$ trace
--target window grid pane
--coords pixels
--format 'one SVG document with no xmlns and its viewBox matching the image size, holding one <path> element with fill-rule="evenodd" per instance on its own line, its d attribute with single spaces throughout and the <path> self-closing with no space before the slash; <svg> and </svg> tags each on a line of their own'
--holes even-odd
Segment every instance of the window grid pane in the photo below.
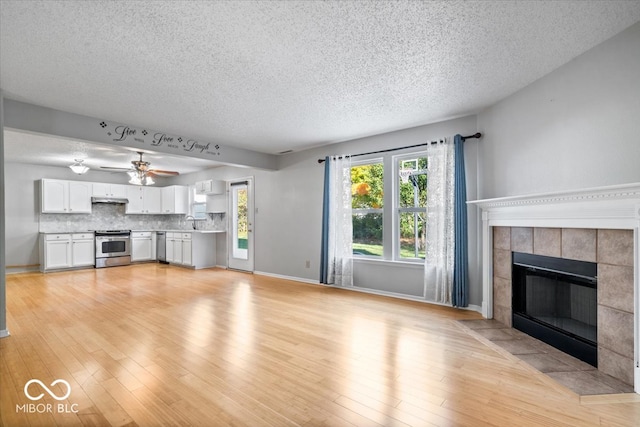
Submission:
<svg viewBox="0 0 640 427">
<path fill-rule="evenodd" d="M 426 242 L 425 229 L 427 194 L 427 157 L 414 156 L 410 158 L 400 158 L 396 164 L 397 170 L 408 169 L 412 170 L 407 182 L 403 182 L 398 172 L 396 178 L 398 187 L 395 213 L 397 217 L 395 221 L 397 226 L 396 258 L 404 260 L 417 260 L 424 259 Z"/>
<path fill-rule="evenodd" d="M 383 257 L 383 225 L 384 181 L 383 164 L 379 163 L 355 165 L 351 167 L 352 197 L 353 254 L 357 256 L 378 257 Z"/>
</svg>

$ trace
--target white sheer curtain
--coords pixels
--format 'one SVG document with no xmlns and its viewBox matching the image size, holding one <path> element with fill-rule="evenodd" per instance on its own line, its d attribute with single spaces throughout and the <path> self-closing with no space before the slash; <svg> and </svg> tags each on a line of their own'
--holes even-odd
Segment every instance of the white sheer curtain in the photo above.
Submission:
<svg viewBox="0 0 640 427">
<path fill-rule="evenodd" d="M 351 188 L 351 163 L 350 158 L 336 158 L 331 160 L 330 175 L 330 201 L 328 247 L 328 283 L 340 286 L 353 286 L 352 235 L 352 211 Z"/>
<path fill-rule="evenodd" d="M 427 189 L 427 205 L 426 240 L 427 244 L 425 259 L 425 296 L 427 300 L 450 305 L 453 285 L 454 261 L 454 147 L 452 139 L 447 137 L 443 143 L 429 145 L 427 153 L 428 160 L 427 167 L 428 172 Z"/>
</svg>

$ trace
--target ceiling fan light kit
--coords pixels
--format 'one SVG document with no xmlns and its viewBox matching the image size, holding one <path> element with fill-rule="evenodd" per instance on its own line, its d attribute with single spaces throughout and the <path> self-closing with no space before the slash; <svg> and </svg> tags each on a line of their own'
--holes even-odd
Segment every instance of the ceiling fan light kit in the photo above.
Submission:
<svg viewBox="0 0 640 427">
<path fill-rule="evenodd" d="M 171 176 L 175 176 L 179 175 L 179 172 L 154 169 L 150 169 L 150 162 L 144 161 L 142 160 L 143 152 L 136 152 L 140 156 L 139 160 L 135 160 L 131 162 L 133 166 L 132 168 L 125 168 L 101 167 L 101 169 L 105 169 L 117 171 L 125 171 L 130 177 L 129 183 L 135 185 L 151 185 L 156 184 L 152 176 L 164 175 Z"/>
<path fill-rule="evenodd" d="M 84 160 L 82 159 L 74 159 L 75 161 L 76 162 L 68 167 L 75 173 L 79 175 L 86 173 L 89 169 L 87 166 L 82 164 Z"/>
</svg>

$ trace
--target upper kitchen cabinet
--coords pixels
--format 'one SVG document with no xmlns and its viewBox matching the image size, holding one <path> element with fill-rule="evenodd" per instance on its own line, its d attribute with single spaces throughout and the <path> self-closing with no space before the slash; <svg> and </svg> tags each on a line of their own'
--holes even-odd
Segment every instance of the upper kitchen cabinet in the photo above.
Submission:
<svg viewBox="0 0 640 427">
<path fill-rule="evenodd" d="M 198 181 L 195 186 L 196 188 L 196 193 L 199 194 L 213 195 L 214 194 L 225 194 L 225 181 L 215 180 L 209 179 L 211 180 Z"/>
<path fill-rule="evenodd" d="M 144 213 L 154 213 L 156 214 L 161 213 L 162 205 L 162 197 L 161 188 L 155 187 L 142 187 L 143 197 L 143 205 Z"/>
<path fill-rule="evenodd" d="M 188 187 L 176 185 L 161 188 L 161 202 L 162 206 L 161 210 L 163 214 L 184 214 L 188 213 Z"/>
<path fill-rule="evenodd" d="M 127 185 L 118 184 L 100 183 L 93 183 L 92 192 L 92 197 L 106 197 L 121 198 L 123 199 L 127 197 Z"/>
<path fill-rule="evenodd" d="M 91 213 L 91 205 L 92 183 L 88 182 L 45 179 L 41 181 L 41 213 Z"/>
<path fill-rule="evenodd" d="M 227 199 L 225 194 L 221 194 L 219 195 L 207 195 L 206 204 L 206 213 L 226 213 L 227 209 Z"/>
<path fill-rule="evenodd" d="M 126 211 L 127 214 L 157 214 L 161 213 L 162 204 L 161 201 L 161 188 L 141 186 L 127 186 L 126 197 L 128 200 Z"/>
</svg>

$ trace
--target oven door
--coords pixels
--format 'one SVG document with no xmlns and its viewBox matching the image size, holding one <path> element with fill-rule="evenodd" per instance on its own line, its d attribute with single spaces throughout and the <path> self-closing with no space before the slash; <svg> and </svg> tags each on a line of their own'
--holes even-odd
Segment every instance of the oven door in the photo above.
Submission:
<svg viewBox="0 0 640 427">
<path fill-rule="evenodd" d="M 129 237 L 115 236 L 111 237 L 105 236 L 96 236 L 96 258 L 103 258 L 127 256 L 130 256 L 130 241 Z"/>
</svg>

